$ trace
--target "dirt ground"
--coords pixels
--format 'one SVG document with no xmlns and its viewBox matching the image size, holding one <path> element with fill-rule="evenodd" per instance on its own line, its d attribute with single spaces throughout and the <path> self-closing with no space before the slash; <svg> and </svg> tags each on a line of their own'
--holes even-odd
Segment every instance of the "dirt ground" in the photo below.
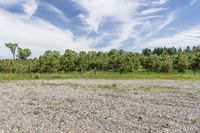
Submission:
<svg viewBox="0 0 200 133">
<path fill-rule="evenodd" d="M 149 132 L 156 133 L 187 132 L 196 133 L 200 132 L 200 81 L 182 81 L 148 80 L 40 80 L 34 81 L 0 81 L 0 133 L 61 133 L 65 132 L 78 133 L 84 132 L 89 133 L 104 132 L 135 132 L 144 133 Z"/>
</svg>

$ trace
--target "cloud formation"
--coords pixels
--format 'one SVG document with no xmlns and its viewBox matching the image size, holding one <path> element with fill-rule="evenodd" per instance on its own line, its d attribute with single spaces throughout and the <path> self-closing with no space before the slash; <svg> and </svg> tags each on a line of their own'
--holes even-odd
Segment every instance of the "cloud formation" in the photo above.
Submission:
<svg viewBox="0 0 200 133">
<path fill-rule="evenodd" d="M 200 25 L 198 25 L 194 27 L 193 28 L 184 30 L 173 35 L 161 38 L 158 38 L 151 41 L 147 44 L 147 46 L 162 47 L 166 46 L 169 47 L 175 46 L 176 47 L 181 47 L 192 46 L 199 45 L 200 43 Z"/>
<path fill-rule="evenodd" d="M 20 44 L 20 46 L 24 47 L 29 48 L 31 49 L 33 53 L 33 57 L 37 56 L 43 53 L 45 50 L 52 49 L 58 50 L 63 52 L 64 49 L 68 48 L 76 50 L 90 50 L 90 43 L 91 45 L 90 39 L 86 37 L 82 37 L 76 38 L 71 31 L 61 29 L 41 19 L 37 18 L 31 19 L 27 19 L 27 15 L 12 14 L 8 12 L 1 10 L 0 11 L 1 20 L 0 23 L 0 30 L 1 28 L 0 37 L 1 42 L 0 48 L 2 53 L 5 49 L 7 51 L 3 44 L 6 42 L 16 42 Z M 7 55 L 1 53 L 1 55 Z"/>
<path fill-rule="evenodd" d="M 196 35 L 199 33 L 199 26 L 192 25 L 190 29 L 175 32 L 171 35 L 168 35 L 167 31 L 171 29 L 176 30 L 176 26 L 172 25 L 178 18 L 181 13 L 181 8 L 172 8 L 168 3 L 173 2 L 168 0 L 111 0 L 103 0 L 99 1 L 89 0 L 66 0 L 72 2 L 76 8 L 71 8 L 66 3 L 66 8 L 69 8 L 70 10 L 61 9 L 58 5 L 54 5 L 53 3 L 41 0 L 0 0 L 0 30 L 1 28 L 0 37 L 0 58 L 4 57 L 5 58 L 9 57 L 8 50 L 4 46 L 4 42 L 14 42 L 19 43 L 23 47 L 32 49 L 33 57 L 40 55 L 46 50 L 53 49 L 63 52 L 67 48 L 78 51 L 83 50 L 109 50 L 113 48 L 122 49 L 128 48 L 129 50 L 140 49 L 146 47 L 161 46 L 170 44 L 178 46 L 193 45 L 199 42 L 199 36 Z M 21 7 L 22 13 L 10 11 L 9 9 L 17 5 Z M 45 8 L 48 13 L 46 13 L 44 19 L 41 14 L 41 9 Z M 195 4 L 199 0 L 193 0 L 188 2 L 189 6 Z M 61 21 L 70 27 L 64 27 L 58 26 Z M 53 19 L 54 17 L 56 23 L 52 23 L 45 18 Z M 81 31 L 78 35 L 74 30 Z M 76 13 L 72 12 L 76 9 Z M 60 0 L 64 3 L 66 1 Z M 68 12 L 71 10 L 71 14 Z M 70 15 L 70 17 L 66 14 Z"/>
</svg>

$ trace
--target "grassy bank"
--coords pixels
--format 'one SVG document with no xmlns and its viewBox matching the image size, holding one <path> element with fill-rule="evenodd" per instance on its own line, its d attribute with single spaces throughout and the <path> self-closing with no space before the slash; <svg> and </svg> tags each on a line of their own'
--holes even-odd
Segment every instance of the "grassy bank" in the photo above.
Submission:
<svg viewBox="0 0 200 133">
<path fill-rule="evenodd" d="M 22 80 L 41 79 L 160 79 L 179 80 L 200 80 L 200 73 L 196 73 L 195 77 L 192 72 L 182 73 L 154 73 L 152 72 L 148 74 L 147 72 L 143 72 L 127 73 L 122 73 L 122 74 L 110 72 L 97 72 L 95 76 L 93 73 L 80 75 L 82 74 L 78 73 L 67 73 L 43 74 L 28 74 L 10 73 L 0 73 L 0 80 Z"/>
</svg>

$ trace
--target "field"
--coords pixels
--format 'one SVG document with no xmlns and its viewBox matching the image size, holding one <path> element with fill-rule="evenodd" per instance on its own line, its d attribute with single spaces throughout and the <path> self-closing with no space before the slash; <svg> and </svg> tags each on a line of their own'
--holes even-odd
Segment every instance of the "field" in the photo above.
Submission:
<svg viewBox="0 0 200 133">
<path fill-rule="evenodd" d="M 200 132 L 200 81 L 172 80 L 126 80 L 122 78 L 121 80 L 82 79 L 54 80 L 13 80 L 9 81 L 1 80 L 0 83 L 0 133 L 14 132 L 17 133 L 29 133 L 33 132 L 44 133 L 67 132 L 128 132 L 182 132 Z M 19 79 L 20 77 L 14 78 Z"/>
<path fill-rule="evenodd" d="M 41 74 L 29 73 L 0 73 L 0 80 L 22 80 L 41 79 L 157 79 L 176 80 L 200 80 L 200 72 L 197 72 L 194 77 L 194 75 L 193 72 L 189 71 L 185 73 L 177 73 L 175 72 L 165 73 L 149 72 L 151 73 L 145 72 L 136 72 L 122 73 L 122 74 L 115 72 L 97 72 L 96 74 L 90 73 L 81 74 L 77 72 L 71 73 L 39 73 Z"/>
</svg>

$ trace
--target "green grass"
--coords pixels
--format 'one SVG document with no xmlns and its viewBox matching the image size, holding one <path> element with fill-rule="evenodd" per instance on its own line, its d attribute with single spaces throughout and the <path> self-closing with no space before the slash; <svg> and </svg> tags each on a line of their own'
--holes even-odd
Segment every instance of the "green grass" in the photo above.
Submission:
<svg viewBox="0 0 200 133">
<path fill-rule="evenodd" d="M 97 72 L 96 75 L 92 74 L 92 73 L 85 75 L 84 74 L 82 75 L 79 73 L 62 73 L 46 74 L 48 73 L 42 74 L 31 74 L 21 73 L 23 74 L 15 73 L 0 73 L 0 81 L 5 80 L 24 80 L 41 79 L 159 79 L 178 80 L 200 80 L 200 73 L 196 73 L 196 76 L 194 76 L 192 72 L 182 73 L 158 73 L 152 72 L 149 74 L 146 72 L 142 72 L 126 73 L 118 74 L 120 73 L 108 72 Z"/>
</svg>

